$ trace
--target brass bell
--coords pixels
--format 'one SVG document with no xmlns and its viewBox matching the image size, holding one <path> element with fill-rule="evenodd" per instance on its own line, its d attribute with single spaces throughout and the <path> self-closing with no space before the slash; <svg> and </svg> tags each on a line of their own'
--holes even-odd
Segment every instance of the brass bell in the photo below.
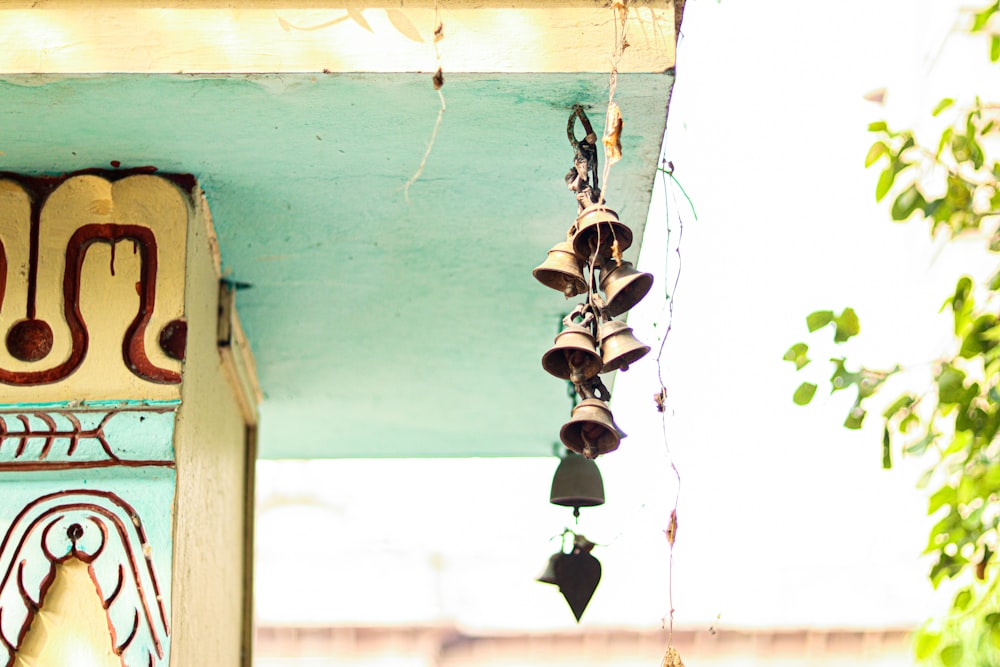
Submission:
<svg viewBox="0 0 1000 667">
<path fill-rule="evenodd" d="M 614 317 L 627 311 L 641 301 L 649 291 L 653 282 L 653 275 L 635 270 L 630 262 L 624 261 L 619 265 L 613 261 L 609 261 L 602 266 L 600 284 L 601 290 L 605 293 L 606 309 L 610 316 Z"/>
<path fill-rule="evenodd" d="M 618 251 L 622 252 L 632 244 L 632 232 L 628 227 L 619 221 L 617 213 L 601 205 L 595 205 L 587 208 L 579 214 L 575 224 L 576 231 L 572 238 L 573 251 L 580 257 L 588 258 L 592 256 L 596 250 L 599 256 L 606 257 L 610 255 L 612 245 L 617 239 L 618 245 Z"/>
<path fill-rule="evenodd" d="M 534 580 L 543 583 L 557 585 L 558 583 L 556 576 L 556 564 L 559 559 L 565 555 L 562 551 L 559 551 L 550 556 L 546 567 L 540 575 Z"/>
<path fill-rule="evenodd" d="M 542 366 L 548 372 L 558 378 L 579 384 L 596 376 L 603 366 L 603 360 L 596 348 L 596 342 L 589 328 L 578 324 L 570 324 L 556 336 L 554 345 L 542 356 Z"/>
<path fill-rule="evenodd" d="M 588 285 L 584 277 L 580 259 L 574 252 L 572 245 L 569 241 L 562 241 L 549 250 L 546 260 L 532 271 L 532 275 L 544 285 L 561 292 L 568 298 L 587 292 Z"/>
<path fill-rule="evenodd" d="M 626 371 L 632 363 L 639 360 L 650 351 L 650 347 L 642 343 L 632 335 L 632 329 L 624 322 L 616 320 L 601 323 L 598 329 L 602 356 L 604 364 L 601 373 L 605 373 L 617 370 Z"/>
<path fill-rule="evenodd" d="M 574 515 L 579 517 L 579 508 L 596 506 L 604 504 L 605 498 L 602 476 L 596 462 L 568 451 L 557 467 L 551 486 L 550 503 L 574 508 Z"/>
<path fill-rule="evenodd" d="M 596 398 L 586 398 L 573 408 L 571 419 L 560 429 L 560 439 L 566 447 L 588 459 L 593 459 L 600 455 L 617 449 L 624 434 L 613 421 L 612 413 L 604 401 Z"/>
</svg>

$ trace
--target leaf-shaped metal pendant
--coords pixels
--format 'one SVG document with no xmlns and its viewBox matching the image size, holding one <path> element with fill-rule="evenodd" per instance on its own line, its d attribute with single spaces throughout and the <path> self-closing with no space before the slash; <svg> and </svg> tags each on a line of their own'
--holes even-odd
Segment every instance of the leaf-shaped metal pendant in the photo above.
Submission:
<svg viewBox="0 0 1000 667">
<path fill-rule="evenodd" d="M 579 549 L 575 549 L 572 553 L 563 555 L 554 562 L 556 581 L 562 594 L 579 622 L 596 589 L 601 577 L 601 564 L 596 558 L 586 551 Z"/>
</svg>

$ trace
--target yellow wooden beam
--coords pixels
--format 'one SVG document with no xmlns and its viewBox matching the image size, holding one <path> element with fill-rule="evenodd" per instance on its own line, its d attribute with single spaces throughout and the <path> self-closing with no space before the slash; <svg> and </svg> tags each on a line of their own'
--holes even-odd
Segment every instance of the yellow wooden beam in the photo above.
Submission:
<svg viewBox="0 0 1000 667">
<path fill-rule="evenodd" d="M 474 0 L 436 4 L 428 0 L 387 3 L 368 2 L 333 5 L 301 0 L 292 7 L 280 2 L 260 1 L 236 9 L 220 0 L 150 2 L 142 0 L 82 3 L 65 0 L 0 0 L 0 73 L 79 73 L 102 72 L 160 73 L 335 72 L 433 72 L 440 65 L 447 72 L 609 72 L 616 39 L 623 27 L 614 7 L 592 0 L 532 2 L 525 0 Z M 673 67 L 676 41 L 673 3 L 628 2 L 624 30 L 629 45 L 617 65 L 620 72 L 661 72 Z M 435 43 L 434 32 L 440 20 L 444 37 Z"/>
</svg>

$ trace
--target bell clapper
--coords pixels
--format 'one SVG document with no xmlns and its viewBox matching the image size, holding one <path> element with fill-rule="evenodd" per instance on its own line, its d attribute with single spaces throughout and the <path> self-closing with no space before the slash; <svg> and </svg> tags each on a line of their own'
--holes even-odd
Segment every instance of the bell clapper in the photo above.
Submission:
<svg viewBox="0 0 1000 667">
<path fill-rule="evenodd" d="M 585 458 L 593 460 L 599 457 L 600 451 L 598 444 L 595 439 L 599 438 L 602 432 L 602 427 L 598 425 L 590 423 L 586 423 L 582 425 L 580 434 L 584 444 L 582 449 L 582 453 Z"/>
</svg>

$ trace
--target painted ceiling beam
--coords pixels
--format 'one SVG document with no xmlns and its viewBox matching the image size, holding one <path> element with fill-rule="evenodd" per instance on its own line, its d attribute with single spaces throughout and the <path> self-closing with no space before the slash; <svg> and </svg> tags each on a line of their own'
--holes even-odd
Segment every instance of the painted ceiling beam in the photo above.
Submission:
<svg viewBox="0 0 1000 667">
<path fill-rule="evenodd" d="M 303 0 L 294 3 L 263 1 L 235 4 L 215 0 L 150 2 L 146 0 L 116 0 L 94 4 L 57 0 L 0 0 L 0 73 L 83 73 L 106 72 L 151 73 L 356 72 L 434 72 L 440 65 L 447 72 L 540 73 L 609 72 L 617 28 L 621 29 L 613 8 L 603 1 L 464 0 L 438 3 L 428 1 L 325 3 Z M 626 8 L 629 46 L 618 63 L 619 72 L 661 73 L 674 66 L 676 34 L 673 3 L 629 2 Z M 434 33 L 440 20 L 444 37 L 435 43 Z"/>
</svg>

